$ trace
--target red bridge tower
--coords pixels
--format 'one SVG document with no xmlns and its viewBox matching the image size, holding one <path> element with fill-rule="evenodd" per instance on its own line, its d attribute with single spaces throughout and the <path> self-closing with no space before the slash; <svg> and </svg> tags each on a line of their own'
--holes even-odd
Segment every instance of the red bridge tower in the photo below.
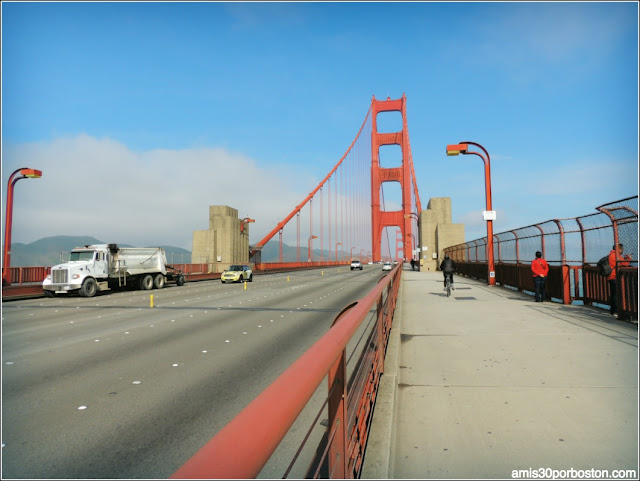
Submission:
<svg viewBox="0 0 640 481">
<path fill-rule="evenodd" d="M 381 241 L 383 228 L 396 226 L 400 228 L 402 235 L 404 259 L 412 259 L 412 243 L 410 238 L 412 219 L 409 215 L 412 211 L 411 183 L 412 177 L 412 166 L 408 135 L 406 115 L 406 98 L 403 93 L 402 99 L 381 101 L 376 100 L 374 95 L 372 102 L 372 155 L 371 178 L 372 212 L 372 254 L 374 262 L 381 260 Z M 380 206 L 380 197 L 382 183 L 396 181 L 400 183 L 402 194 L 402 210 L 396 211 L 381 211 Z M 377 113 L 389 111 L 400 111 L 402 116 L 402 131 L 389 133 L 377 133 Z M 379 148 L 384 145 L 400 145 L 402 153 L 402 163 L 401 167 L 387 168 L 380 167 Z"/>
</svg>

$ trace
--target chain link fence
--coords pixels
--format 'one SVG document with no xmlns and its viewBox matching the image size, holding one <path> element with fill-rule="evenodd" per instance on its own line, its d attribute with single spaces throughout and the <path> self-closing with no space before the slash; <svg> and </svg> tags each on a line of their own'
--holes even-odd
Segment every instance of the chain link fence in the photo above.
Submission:
<svg viewBox="0 0 640 481">
<path fill-rule="evenodd" d="M 597 272 L 596 265 L 599 259 L 609 254 L 614 244 L 623 243 L 624 253 L 631 255 L 631 260 L 629 267 L 618 267 L 617 290 L 620 317 L 637 319 L 638 265 L 638 195 L 599 206 L 594 213 L 567 219 L 554 219 L 500 233 L 494 235 L 494 253 L 496 276 L 496 283 L 526 292 L 533 292 L 533 284 L 530 267 L 537 251 L 541 251 L 550 266 L 549 280 L 547 284 L 548 296 L 566 303 L 580 303 L 605 308 L 609 307 L 609 287 L 605 277 Z M 485 237 L 444 249 L 458 265 L 458 273 L 486 281 L 488 272 L 487 259 L 487 238 Z"/>
</svg>

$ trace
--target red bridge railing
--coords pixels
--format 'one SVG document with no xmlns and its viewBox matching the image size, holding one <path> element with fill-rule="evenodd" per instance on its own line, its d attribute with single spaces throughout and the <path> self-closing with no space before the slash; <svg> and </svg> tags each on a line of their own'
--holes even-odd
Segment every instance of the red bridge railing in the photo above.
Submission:
<svg viewBox="0 0 640 481">
<path fill-rule="evenodd" d="M 367 296 L 345 308 L 336 318 L 330 330 L 170 477 L 177 479 L 214 479 L 255 478 L 259 473 L 324 379 L 328 375 L 328 424 L 323 442 L 316 452 L 316 457 L 310 462 L 306 477 L 321 477 L 355 479 L 360 475 L 377 389 L 383 369 L 384 359 L 401 278 L 401 266 L 396 266 Z M 374 322 L 359 358 L 356 369 L 347 378 L 347 345 L 357 331 L 372 315 Z"/>
<path fill-rule="evenodd" d="M 3 279 L 9 279 L 12 285 L 16 284 L 19 285 L 30 283 L 41 283 L 51 271 L 51 267 L 42 267 L 11 267 L 3 269 L 3 274 L 6 273 L 7 277 L 3 275 Z"/>
<path fill-rule="evenodd" d="M 2 285 L 2 297 L 6 299 L 15 298 L 44 296 L 41 284 L 45 277 L 51 273 L 51 266 L 33 266 L 31 267 L 10 267 L 3 270 L 3 280 L 10 279 L 10 285 Z M 323 262 L 303 262 L 263 263 L 254 265 L 254 274 L 284 272 L 292 272 L 298 270 L 317 269 L 326 267 L 328 268 L 348 265 L 348 261 L 325 261 Z M 188 264 L 170 264 L 173 268 L 181 270 L 184 274 L 187 282 L 216 279 L 221 278 L 221 273 L 211 272 L 207 263 L 190 263 Z"/>
</svg>

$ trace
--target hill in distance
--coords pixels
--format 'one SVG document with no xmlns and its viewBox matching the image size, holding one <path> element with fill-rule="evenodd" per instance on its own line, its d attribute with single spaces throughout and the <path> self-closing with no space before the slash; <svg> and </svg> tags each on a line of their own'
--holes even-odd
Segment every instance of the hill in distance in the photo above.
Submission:
<svg viewBox="0 0 640 481">
<path fill-rule="evenodd" d="M 279 262 L 279 242 L 273 240 L 266 243 L 262 250 L 262 262 Z M 283 243 L 282 252 L 282 262 L 297 262 L 297 248 Z M 313 261 L 320 261 L 322 252 L 322 257 L 325 261 L 329 259 L 334 260 L 335 258 L 335 251 L 328 252 L 328 250 L 312 249 L 313 257 Z M 300 246 L 300 261 L 305 263 L 308 259 L 308 246 Z M 349 254 L 341 250 L 338 250 L 338 258 L 349 259 Z"/>
<path fill-rule="evenodd" d="M 13 243 L 11 253 L 11 266 L 18 267 L 42 266 L 47 267 L 59 264 L 68 258 L 68 253 L 75 247 L 87 245 L 108 243 L 90 236 L 65 236 L 61 235 L 40 239 L 29 244 Z M 135 246 L 139 247 L 162 247 L 165 251 L 168 264 L 186 264 L 191 263 L 191 252 L 185 249 L 173 246 L 161 245 L 157 246 Z M 262 262 L 279 262 L 279 247 L 278 242 L 273 241 L 266 244 L 262 250 Z M 283 262 L 297 262 L 297 248 L 283 243 Z M 308 258 L 308 250 L 306 246 L 300 246 L 300 261 L 305 262 Z M 323 260 L 333 259 L 336 254 L 333 250 L 330 254 L 326 249 L 322 251 Z M 319 261 L 321 257 L 321 249 L 313 249 L 313 261 Z M 348 258 L 348 253 L 339 250 L 338 254 L 340 258 Z M 128 244 L 118 244 L 122 247 L 133 247 Z M 64 253 L 66 258 L 61 258 Z"/>
<path fill-rule="evenodd" d="M 103 244 L 108 243 L 92 237 L 88 236 L 54 236 L 37 240 L 29 244 L 17 243 L 12 243 L 10 263 L 12 267 L 53 266 L 62 262 L 61 253 L 67 253 L 76 247 L 95 244 Z M 138 247 L 161 247 L 165 249 L 168 263 L 191 263 L 191 252 L 181 248 L 172 246 L 135 246 Z M 134 247 L 127 244 L 118 244 L 122 247 Z"/>
</svg>

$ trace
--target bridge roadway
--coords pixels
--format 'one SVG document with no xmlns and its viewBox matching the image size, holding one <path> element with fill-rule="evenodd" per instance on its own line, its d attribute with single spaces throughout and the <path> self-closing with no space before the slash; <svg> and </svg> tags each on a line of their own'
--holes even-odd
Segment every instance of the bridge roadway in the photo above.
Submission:
<svg viewBox="0 0 640 481">
<path fill-rule="evenodd" d="M 167 478 L 329 329 L 338 311 L 371 290 L 383 273 L 378 266 L 365 266 L 364 271 L 352 271 L 345 267 L 291 273 L 287 283 L 287 274 L 256 275 L 245 291 L 243 284 L 221 284 L 219 280 L 193 283 L 151 291 L 132 291 L 102 294 L 94 298 L 62 297 L 3 302 L 2 309 L 2 478 L 151 478 Z M 307 429 L 300 427 L 316 415 L 327 392 L 324 383 L 310 403 L 316 410 L 305 410 L 259 477 L 281 477 Z M 291 477 L 302 477 L 309 460 L 292 470 Z M 319 426 L 311 444 L 314 451 L 325 427 Z M 150 292 L 154 295 L 154 308 L 150 308 Z"/>
<path fill-rule="evenodd" d="M 457 276 L 452 297 L 444 296 L 441 272 L 413 272 L 405 266 L 382 379 L 363 467 L 362 479 L 408 478 L 417 479 L 512 479 L 512 471 L 546 468 L 558 470 L 610 470 L 631 469 L 638 473 L 638 323 L 619 321 L 605 311 L 579 306 L 568 306 L 553 302 L 536 303 L 532 296 Z M 537 472 L 521 478 L 543 477 Z"/>
</svg>

